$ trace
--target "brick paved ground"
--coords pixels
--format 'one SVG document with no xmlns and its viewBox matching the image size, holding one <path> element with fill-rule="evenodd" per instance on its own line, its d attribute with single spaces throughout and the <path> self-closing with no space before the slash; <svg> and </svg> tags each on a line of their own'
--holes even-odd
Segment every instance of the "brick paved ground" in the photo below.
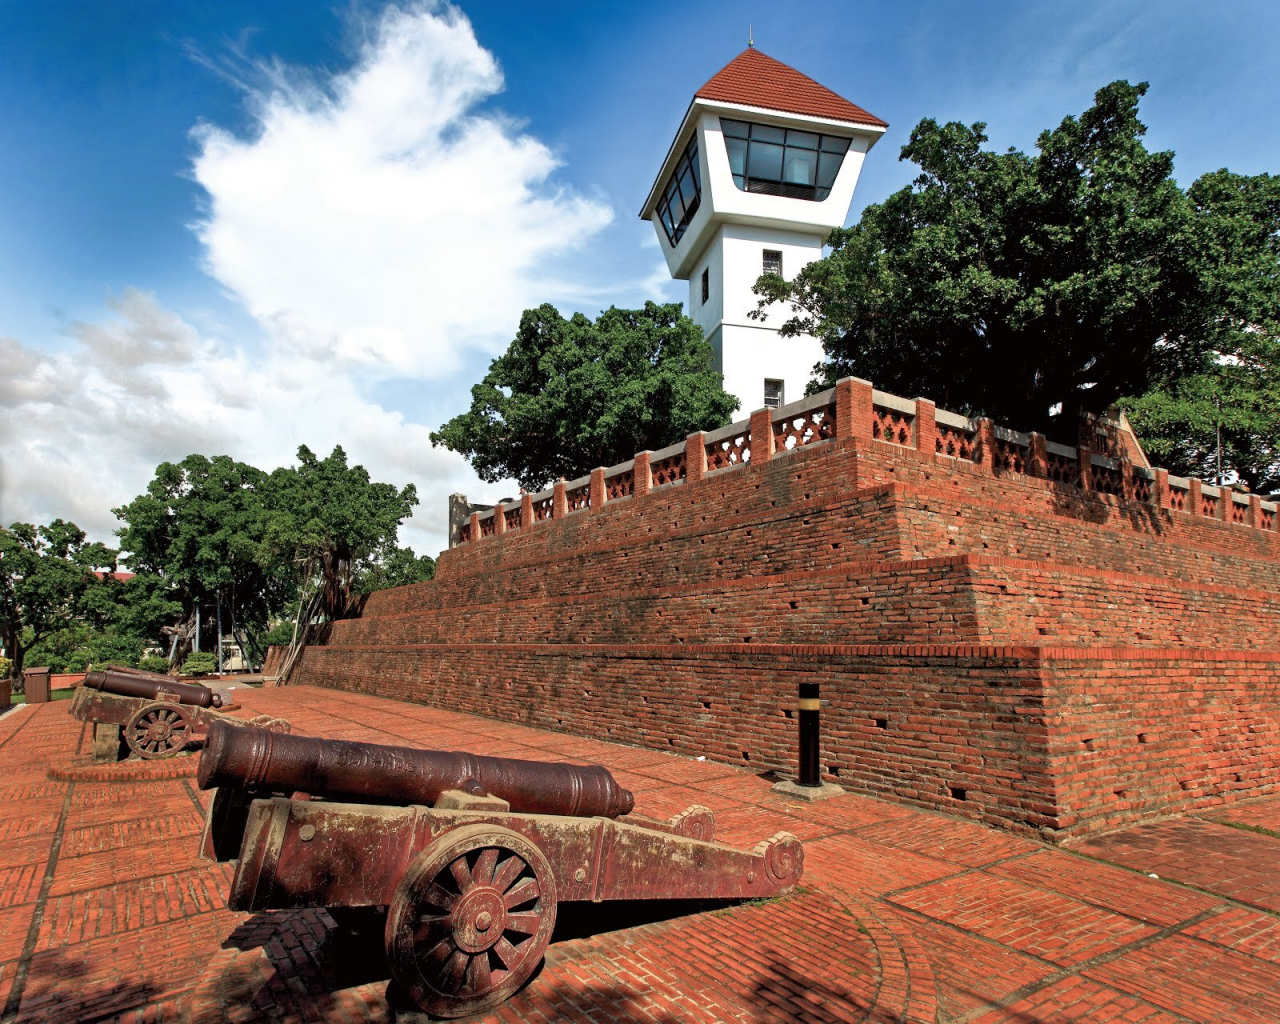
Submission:
<svg viewBox="0 0 1280 1024">
<path fill-rule="evenodd" d="M 1078 1021 L 1152 1024 L 1280 1021 L 1280 797 L 1209 815 L 1141 826 L 1062 850 L 935 814 L 852 795 L 813 805 L 790 804 L 771 792 L 768 782 L 738 769 L 374 698 L 298 687 L 249 693 L 242 713 L 287 716 L 300 733 L 472 750 L 485 754 L 604 762 L 637 796 L 637 811 L 665 817 L 697 801 L 716 810 L 718 839 L 746 846 L 785 828 L 806 841 L 804 890 L 781 900 L 653 921 L 611 904 L 596 918 L 565 905 L 543 972 L 491 1019 L 507 1021 L 689 1021 L 1055 1024 Z M 350 937 L 325 910 L 244 916 L 222 909 L 230 870 L 195 856 L 204 800 L 189 777 L 103 783 L 72 764 L 82 730 L 59 703 L 12 711 L 0 720 L 0 1023 L 337 1021 L 386 1021 L 386 966 L 376 941 Z"/>
</svg>

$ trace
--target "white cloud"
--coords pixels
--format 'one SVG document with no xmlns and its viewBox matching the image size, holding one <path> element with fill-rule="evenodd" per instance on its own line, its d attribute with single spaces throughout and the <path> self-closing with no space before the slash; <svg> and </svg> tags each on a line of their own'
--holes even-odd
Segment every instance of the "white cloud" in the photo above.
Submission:
<svg viewBox="0 0 1280 1024">
<path fill-rule="evenodd" d="M 159 462 L 179 460 L 188 454 L 227 454 L 265 469 L 292 463 L 298 445 L 305 443 L 322 456 L 341 443 L 352 461 L 365 465 L 376 480 L 417 484 L 422 504 L 400 538 L 420 552 L 434 553 L 445 545 L 445 495 L 459 489 L 479 497 L 474 476 L 459 456 L 430 447 L 428 428 L 366 399 L 352 379 L 334 373 L 323 359 L 305 359 L 281 350 L 261 356 L 204 336 L 145 293 L 129 291 L 112 304 L 117 314 L 104 324 L 74 326 L 75 349 L 57 356 L 30 349 L 13 339 L 0 339 L 0 358 L 9 372 L 0 379 L 0 434 L 6 438 L 6 474 L 0 481 L 0 519 L 44 522 L 56 516 L 72 519 L 97 539 L 109 540 L 116 523 L 109 510 L 142 492 Z"/>
<path fill-rule="evenodd" d="M 109 540 L 116 524 L 109 510 L 142 492 L 158 464 L 192 454 L 226 454 L 266 469 L 292 463 L 299 443 L 324 456 L 337 443 L 381 481 L 417 484 L 421 505 L 400 539 L 430 554 L 446 545 L 445 496 L 455 489 L 486 501 L 517 492 L 512 483 L 482 484 L 458 455 L 430 447 L 428 426 L 371 398 L 382 380 L 415 381 L 439 406 L 443 388 L 463 392 L 463 385 L 445 378 L 470 351 L 501 352 L 526 307 L 593 292 L 589 278 L 565 263 L 612 218 L 608 205 L 553 185 L 557 157 L 526 129 L 481 104 L 502 90 L 501 70 L 456 8 L 427 2 L 409 8 L 390 7 L 374 20 L 355 26 L 362 44 L 350 69 L 324 77 L 266 60 L 234 77 L 246 91 L 254 129 L 243 137 L 209 123 L 197 127 L 192 175 L 208 196 L 194 230 L 204 246 L 204 267 L 261 326 L 251 349 L 197 327 L 143 290 L 125 290 L 98 322 L 70 325 L 71 351 L 52 352 L 0 336 L 1 522 L 72 518 L 96 539 Z"/>
<path fill-rule="evenodd" d="M 508 342 L 522 310 L 558 295 L 555 262 L 608 224 L 613 214 L 605 204 L 548 185 L 558 160 L 546 146 L 500 115 L 475 108 L 502 89 L 502 75 L 492 55 L 479 45 L 466 19 L 452 7 L 433 5 L 387 9 L 370 31 L 354 67 L 317 85 L 304 70 L 261 66 L 260 86 L 250 95 L 257 131 L 248 139 L 209 124 L 198 128 L 194 178 L 208 192 L 208 215 L 196 226 L 210 271 L 284 344 L 305 353 L 327 352 L 338 368 L 361 368 L 387 375 L 437 377 L 457 367 L 463 346 L 497 352 Z"/>
</svg>

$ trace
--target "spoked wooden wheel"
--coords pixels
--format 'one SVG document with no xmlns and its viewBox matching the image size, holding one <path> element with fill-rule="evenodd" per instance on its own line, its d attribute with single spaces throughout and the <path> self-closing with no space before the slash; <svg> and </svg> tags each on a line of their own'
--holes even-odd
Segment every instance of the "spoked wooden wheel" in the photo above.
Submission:
<svg viewBox="0 0 1280 1024">
<path fill-rule="evenodd" d="M 534 844 L 516 832 L 491 825 L 467 825 L 451 830 L 415 858 L 398 886 L 389 910 L 386 928 L 386 947 L 393 975 L 423 1010 L 438 1017 L 456 1018 L 484 1011 L 508 998 L 531 976 L 542 958 L 554 927 L 557 905 L 554 878 L 546 858 Z"/>
<path fill-rule="evenodd" d="M 154 702 L 145 705 L 133 714 L 125 728 L 125 740 L 130 750 L 145 759 L 154 759 L 172 756 L 180 752 L 191 737 L 191 717 L 188 711 L 180 705 L 166 702 Z"/>
</svg>

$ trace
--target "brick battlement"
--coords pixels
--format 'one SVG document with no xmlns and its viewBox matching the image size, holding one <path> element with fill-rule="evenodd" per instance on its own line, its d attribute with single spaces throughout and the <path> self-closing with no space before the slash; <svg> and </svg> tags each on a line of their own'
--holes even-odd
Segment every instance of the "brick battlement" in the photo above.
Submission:
<svg viewBox="0 0 1280 1024">
<path fill-rule="evenodd" d="M 460 532 L 459 544 L 473 543 L 585 512 L 599 511 L 606 505 L 743 467 L 807 445 L 852 438 L 876 439 L 927 455 L 936 455 L 976 466 L 995 476 L 1019 476 L 1045 480 L 1085 495 L 1117 497 L 1125 503 L 1274 532 L 1280 529 L 1275 503 L 1135 463 L 1128 457 L 1137 445 L 1120 443 L 1118 459 L 1097 452 L 1093 446 L 1066 447 L 1035 433 L 1028 434 L 940 409 L 926 399 L 909 400 L 875 390 L 869 382 L 847 377 L 833 388 L 776 410 L 759 410 L 750 418 L 713 431 L 694 433 L 687 440 L 657 452 L 646 452 L 614 467 L 597 469 L 588 475 L 473 516 Z M 1100 421 L 1115 432 L 1119 425 Z"/>
<path fill-rule="evenodd" d="M 831 391 L 573 481 L 469 521 L 469 541 L 442 554 L 435 581 L 371 594 L 354 617 L 314 629 L 293 680 L 358 690 L 770 770 L 794 765 L 796 687 L 816 681 L 824 696 L 823 772 L 842 785 L 1057 838 L 1273 792 L 1280 783 L 1280 543 L 1274 506 L 1081 447 L 1072 449 L 879 393 L 864 381 L 843 380 Z M 1112 452 L 1141 454 L 1112 433 Z"/>
</svg>

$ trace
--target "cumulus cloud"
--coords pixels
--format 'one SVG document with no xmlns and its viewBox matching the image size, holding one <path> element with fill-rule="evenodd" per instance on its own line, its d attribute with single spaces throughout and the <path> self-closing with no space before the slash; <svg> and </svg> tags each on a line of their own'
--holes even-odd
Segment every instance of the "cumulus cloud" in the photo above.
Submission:
<svg viewBox="0 0 1280 1024">
<path fill-rule="evenodd" d="M 460 456 L 430 447 L 427 428 L 366 398 L 351 379 L 332 373 L 322 361 L 269 352 L 264 356 L 203 335 L 148 294 L 131 290 L 112 303 L 116 314 L 101 324 L 74 325 L 75 348 L 62 354 L 43 353 L 10 338 L 0 339 L 0 358 L 9 372 L 0 377 L 0 434 L 6 438 L 6 476 L 0 480 L 0 514 L 4 521 L 45 521 L 56 516 L 72 519 L 98 539 L 109 540 L 116 523 L 109 510 L 140 494 L 160 461 L 177 461 L 189 453 L 227 454 L 265 469 L 292 463 L 298 445 L 306 443 L 323 456 L 339 443 L 377 478 L 398 484 L 417 483 L 423 504 L 401 539 L 430 554 L 445 546 L 444 496 L 454 490 L 474 491 L 474 478 Z"/>
<path fill-rule="evenodd" d="M 423 504 L 401 535 L 419 551 L 434 552 L 445 546 L 445 496 L 456 489 L 484 501 L 515 492 L 511 485 L 482 485 L 458 455 L 430 447 L 429 426 L 374 399 L 380 382 L 411 380 L 430 398 L 464 386 L 445 380 L 467 354 L 498 352 L 508 344 L 524 307 L 574 297 L 565 260 L 612 219 L 608 206 L 554 185 L 557 157 L 526 128 L 483 105 L 502 89 L 502 71 L 456 8 L 430 3 L 387 10 L 356 29 L 361 42 L 351 67 L 325 77 L 265 60 L 239 74 L 253 122 L 243 135 L 209 123 L 196 126 L 192 176 L 206 196 L 193 228 L 203 245 L 204 268 L 261 327 L 248 346 L 202 330 L 142 289 L 124 290 L 101 319 L 70 324 L 71 349 L 49 350 L 0 336 L 0 433 L 5 440 L 0 487 L 0 520 L 46 521 L 55 516 L 74 519 L 97 539 L 109 540 L 116 524 L 109 510 L 141 492 L 158 464 L 194 453 L 227 454 L 266 469 L 291 463 L 299 443 L 325 455 L 337 443 L 381 481 L 416 484 Z"/>
<path fill-rule="evenodd" d="M 558 296 L 556 262 L 611 221 L 609 207 L 548 184 L 558 160 L 548 147 L 501 115 L 476 108 L 503 88 L 501 71 L 463 16 L 452 7 L 431 5 L 407 9 L 391 7 L 371 26 L 354 67 L 319 83 L 303 70 L 264 65 L 250 96 L 255 131 L 246 139 L 211 124 L 198 127 L 194 178 L 208 192 L 208 214 L 195 227 L 205 247 L 206 265 L 283 344 L 311 353 L 322 350 L 341 367 L 433 378 L 456 368 L 463 348 L 495 351 L 507 343 L 522 309 Z"/>
</svg>

